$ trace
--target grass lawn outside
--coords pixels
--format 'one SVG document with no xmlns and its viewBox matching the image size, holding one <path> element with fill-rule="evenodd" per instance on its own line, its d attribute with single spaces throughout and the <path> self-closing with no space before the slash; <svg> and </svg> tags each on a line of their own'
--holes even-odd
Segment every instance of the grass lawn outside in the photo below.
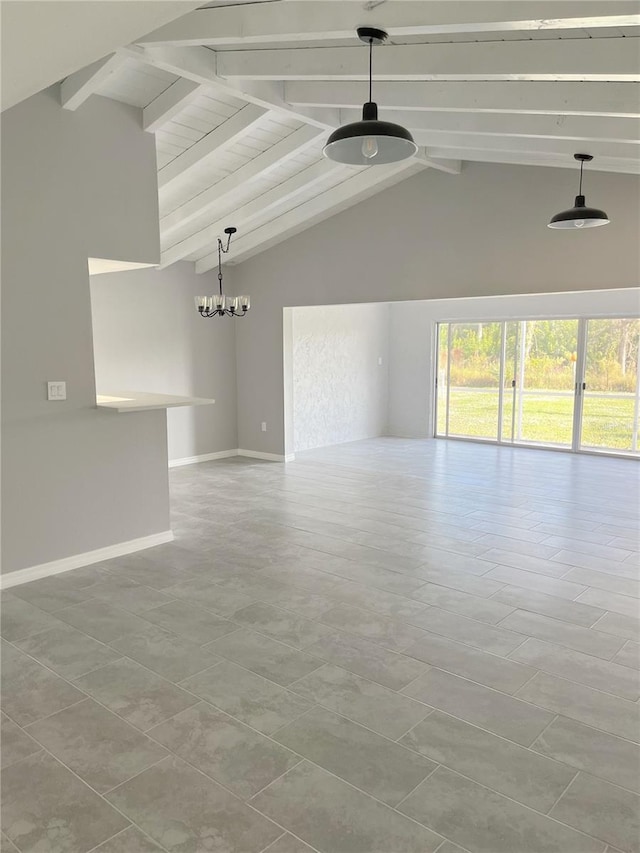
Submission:
<svg viewBox="0 0 640 853">
<path fill-rule="evenodd" d="M 635 398 L 633 394 L 592 394 L 586 393 L 583 406 L 582 447 L 632 451 L 632 442 Z M 574 393 L 531 391 L 524 394 L 523 399 L 521 428 L 518 433 L 518 416 L 516 411 L 515 441 L 570 447 L 572 438 Z M 486 438 L 496 440 L 499 409 L 497 389 L 450 387 L 450 407 L 449 436 Z M 512 394 L 505 390 L 503 409 L 503 441 L 511 437 L 512 410 Z M 445 435 L 446 396 L 443 389 L 438 398 L 438 435 Z"/>
</svg>

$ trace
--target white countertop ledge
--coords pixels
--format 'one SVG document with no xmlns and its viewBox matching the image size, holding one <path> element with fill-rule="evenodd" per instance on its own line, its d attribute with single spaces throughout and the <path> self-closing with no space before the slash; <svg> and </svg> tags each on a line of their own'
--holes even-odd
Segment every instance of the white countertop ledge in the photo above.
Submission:
<svg viewBox="0 0 640 853">
<path fill-rule="evenodd" d="M 215 399 L 162 394 L 134 391 L 136 392 L 114 392 L 110 394 L 96 394 L 96 403 L 98 408 L 107 409 L 121 413 L 162 409 L 190 406 L 210 405 L 215 403 Z"/>
</svg>

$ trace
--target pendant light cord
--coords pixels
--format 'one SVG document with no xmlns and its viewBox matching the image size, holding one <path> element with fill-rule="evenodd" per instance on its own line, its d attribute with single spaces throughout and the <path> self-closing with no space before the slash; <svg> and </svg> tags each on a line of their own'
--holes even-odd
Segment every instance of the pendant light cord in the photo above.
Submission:
<svg viewBox="0 0 640 853">
<path fill-rule="evenodd" d="M 219 269 L 218 273 L 219 287 L 219 292 L 222 296 L 222 280 L 223 278 L 222 273 L 221 262 L 222 246 L 222 242 L 218 236 L 218 258 L 219 264 L 218 262 Z"/>
<path fill-rule="evenodd" d="M 369 40 L 369 49 L 370 47 L 369 54 L 369 102 L 373 101 L 372 100 L 372 54 L 373 40 L 371 37 Z"/>
</svg>

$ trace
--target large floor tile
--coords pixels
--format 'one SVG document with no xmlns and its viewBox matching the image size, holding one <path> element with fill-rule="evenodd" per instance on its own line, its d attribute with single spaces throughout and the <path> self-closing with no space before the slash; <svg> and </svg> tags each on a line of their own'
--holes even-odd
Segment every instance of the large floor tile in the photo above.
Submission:
<svg viewBox="0 0 640 853">
<path fill-rule="evenodd" d="M 429 635 L 404 651 L 406 655 L 446 671 L 508 693 L 514 693 L 534 675 L 534 669 L 479 650 L 443 637 Z"/>
<path fill-rule="evenodd" d="M 396 739 L 431 712 L 431 708 L 337 666 L 327 664 L 309 675 L 292 684 L 290 688 L 313 703 L 317 703 L 386 737 Z"/>
<path fill-rule="evenodd" d="M 553 817 L 631 853 L 640 852 L 640 796 L 584 773 L 580 773 L 550 813 Z"/>
<path fill-rule="evenodd" d="M 305 762 L 276 781 L 251 800 L 251 804 L 259 811 L 271 818 L 322 853 L 408 853 L 433 853 L 442 841 L 441 837 L 413 822 L 328 773 Z"/>
<path fill-rule="evenodd" d="M 197 702 L 197 698 L 134 662 L 125 658 L 96 670 L 75 680 L 79 687 L 98 701 L 139 729 L 147 730 Z"/>
<path fill-rule="evenodd" d="M 603 590 L 623 595 L 640 598 L 640 581 L 632 579 L 622 578 L 602 572 L 589 569 L 579 568 L 573 568 L 563 577 L 567 580 L 593 587 L 599 590 Z"/>
<path fill-rule="evenodd" d="M 637 617 L 614 613 L 607 612 L 594 626 L 595 630 L 627 639 L 630 639 L 636 642 L 640 641 L 640 617 Z"/>
<path fill-rule="evenodd" d="M 434 607 L 427 611 L 419 616 L 412 619 L 412 624 L 417 625 L 433 634 L 438 634 L 494 654 L 506 655 L 522 643 L 522 636 L 507 629 L 491 625 Z"/>
<path fill-rule="evenodd" d="M 12 595 L 45 611 L 52 612 L 87 600 L 93 597 L 92 593 L 86 589 L 76 586 L 69 582 L 71 578 L 67 573 L 19 585 L 12 588 Z"/>
<path fill-rule="evenodd" d="M 640 673 L 628 667 L 585 654 L 537 639 L 529 639 L 509 657 L 533 667 L 588 686 L 634 701 L 640 698 Z"/>
<path fill-rule="evenodd" d="M 633 617 L 637 617 L 640 612 L 640 603 L 637 598 L 615 592 L 594 588 L 590 588 L 578 597 L 578 601 L 605 609 L 609 611 Z"/>
<path fill-rule="evenodd" d="M 166 756 L 166 750 L 91 699 L 86 700 L 30 725 L 27 732 L 96 791 L 102 793 L 116 786 Z"/>
<path fill-rule="evenodd" d="M 180 599 L 222 616 L 227 616 L 239 609 L 253 603 L 255 597 L 230 590 L 226 590 L 204 576 L 186 579 L 164 590 L 165 595 Z"/>
<path fill-rule="evenodd" d="M 522 549 L 526 547 L 528 543 L 519 543 L 513 542 L 507 543 L 503 539 L 501 544 L 496 545 L 482 555 L 483 558 L 501 566 L 508 566 L 513 568 L 554 578 L 560 578 L 570 567 L 549 560 L 550 556 L 559 549 L 548 548 L 544 546 L 530 545 L 530 549 L 535 549 L 545 548 L 545 556 L 538 554 L 527 554 Z M 500 537 L 491 537 L 496 541 Z"/>
<path fill-rule="evenodd" d="M 469 780 L 445 768 L 440 768 L 426 780 L 399 806 L 399 810 L 460 844 L 473 853 L 562 853 L 603 853 L 604 844 Z"/>
<path fill-rule="evenodd" d="M 486 574 L 486 578 L 508 585 L 529 589 L 569 600 L 573 600 L 582 592 L 586 591 L 586 586 L 520 569 L 499 565 Z"/>
<path fill-rule="evenodd" d="M 516 694 L 519 698 L 602 730 L 636 742 L 640 741 L 640 705 L 546 673 L 539 673 Z"/>
<path fill-rule="evenodd" d="M 432 667 L 427 673 L 406 687 L 403 693 L 439 710 L 528 747 L 554 718 L 554 714 L 500 692 Z"/>
<path fill-rule="evenodd" d="M 228 661 L 223 661 L 215 666 L 189 678 L 182 682 L 181 686 L 257 730 L 269 735 L 311 708 L 312 704 L 294 693 L 256 674 Z"/>
<path fill-rule="evenodd" d="M 344 604 L 340 604 L 322 616 L 323 623 L 359 636 L 369 641 L 382 646 L 392 651 L 400 651 L 423 636 L 424 632 L 418 628 L 397 619 L 390 619 L 374 613 Z"/>
<path fill-rule="evenodd" d="M 435 711 L 400 740 L 400 743 L 470 778 L 523 804 L 544 812 L 551 808 L 575 775 L 573 770 L 553 760 L 542 760 L 529 750 L 441 712 Z"/>
<path fill-rule="evenodd" d="M 128 826 L 127 820 L 51 756 L 43 751 L 5 769 L 2 775 L 2 815 L 3 831 L 22 853 L 85 853 Z"/>
<path fill-rule="evenodd" d="M 532 745 L 533 749 L 567 764 L 627 788 L 640 794 L 640 746 L 559 715 Z"/>
<path fill-rule="evenodd" d="M 2 685 L 1 698 L 2 710 L 21 727 L 58 711 L 85 698 L 85 694 L 35 661 L 3 642 L 2 647 Z"/>
<path fill-rule="evenodd" d="M 139 584 L 127 578 L 121 577 L 111 577 L 86 589 L 93 597 L 133 613 L 141 614 L 150 609 L 161 605 L 170 602 L 172 598 L 156 589 Z"/>
<path fill-rule="evenodd" d="M 85 634 L 65 624 L 60 624 L 59 627 L 31 636 L 15 643 L 20 649 L 65 678 L 72 679 L 118 659 L 121 655 Z"/>
<path fill-rule="evenodd" d="M 157 625 L 175 633 L 197 644 L 204 644 L 223 636 L 235 630 L 237 626 L 200 608 L 195 607 L 188 603 L 177 600 L 145 612 L 144 618 Z"/>
<path fill-rule="evenodd" d="M 518 631 L 523 635 L 548 641 L 590 655 L 609 661 L 621 648 L 621 640 L 600 632 L 572 625 L 542 615 L 519 610 L 511 614 L 501 621 L 501 625 L 514 631 Z"/>
<path fill-rule="evenodd" d="M 523 589 L 513 586 L 507 586 L 495 593 L 492 600 L 510 605 L 521 610 L 529 611 L 588 628 L 604 615 L 604 610 L 585 604 L 581 604 L 530 589 Z"/>
<path fill-rule="evenodd" d="M 395 690 L 399 690 L 426 671 L 426 667 L 416 660 L 390 651 L 361 638 L 341 633 L 334 636 L 326 638 L 308 647 L 307 651 L 324 661 L 330 662 L 363 677 Z"/>
<path fill-rule="evenodd" d="M 147 836 L 138 829 L 132 826 L 97 847 L 93 853 L 161 853 L 161 848 Z"/>
<path fill-rule="evenodd" d="M 393 807 L 435 768 L 436 764 L 324 708 L 316 707 L 273 735 L 276 740 L 308 759 Z"/>
<path fill-rule="evenodd" d="M 117 652 L 127 656 L 171 681 L 178 682 L 204 669 L 211 667 L 219 660 L 216 656 L 199 645 L 153 624 L 149 624 L 139 632 L 118 639 L 110 644 Z"/>
<path fill-rule="evenodd" d="M 10 641 L 15 641 L 60 625 L 60 621 L 53 616 L 28 602 L 15 597 L 4 594 L 0 604 L 0 633 L 3 638 Z"/>
<path fill-rule="evenodd" d="M 288 833 L 284 835 L 268 848 L 264 853 L 313 853 L 312 848 L 290 834 Z"/>
<path fill-rule="evenodd" d="M 426 609 L 426 605 L 412 600 L 408 597 L 384 590 L 372 588 L 361 584 L 346 582 L 335 594 L 336 598 L 345 603 L 381 614 L 386 617 L 409 621 L 409 617 L 422 612 Z M 333 601 L 322 613 L 334 607 L 337 602 Z M 313 618 L 320 618 L 321 614 Z M 425 589 L 422 585 L 419 589 Z"/>
<path fill-rule="evenodd" d="M 476 576 L 463 571 L 449 569 L 446 565 L 444 566 L 427 568 L 423 566 L 420 570 L 420 577 L 425 583 L 438 585 L 456 590 L 480 597 L 488 598 L 501 589 L 504 584 L 483 576 Z M 409 594 L 412 598 L 422 600 L 422 587 Z M 425 601 L 428 603 L 431 590 L 427 590 Z"/>
<path fill-rule="evenodd" d="M 37 752 L 41 749 L 41 745 L 32 739 L 29 734 L 7 717 L 4 713 L 0 713 L 0 741 L 1 745 L 0 756 L 0 766 L 3 768 L 15 763 Z"/>
<path fill-rule="evenodd" d="M 232 661 L 278 684 L 285 686 L 319 667 L 323 662 L 307 654 L 248 630 L 240 629 L 229 635 L 207 645 L 207 649 L 219 656 Z"/>
<path fill-rule="evenodd" d="M 442 568 L 461 571 L 475 575 L 484 575 L 495 563 L 495 561 L 487 560 L 483 557 L 479 558 L 456 554 L 452 552 L 435 548 L 428 548 L 428 554 L 421 564 L 420 569 Z"/>
<path fill-rule="evenodd" d="M 298 649 L 303 649 L 323 637 L 331 634 L 331 630 L 316 622 L 308 620 L 291 612 L 263 602 L 257 602 L 235 612 L 232 617 L 234 621 L 258 632 Z"/>
<path fill-rule="evenodd" d="M 171 853 L 226 853 L 238 851 L 245 853 L 259 853 L 282 834 L 281 829 L 245 805 L 219 785 L 176 757 L 170 757 L 110 792 L 106 797 L 145 832 Z"/>
<path fill-rule="evenodd" d="M 420 590 L 420 599 L 439 608 L 489 624 L 496 624 L 515 608 L 496 600 L 483 598 L 434 584 L 425 584 Z M 430 617 L 426 614 L 427 622 Z M 413 621 L 409 617 L 408 621 Z M 416 614 L 408 614 L 412 616 Z"/>
<path fill-rule="evenodd" d="M 622 665 L 636 669 L 640 669 L 640 645 L 632 641 L 627 641 L 623 647 L 613 659 L 613 662 Z"/>
<path fill-rule="evenodd" d="M 241 798 L 247 799 L 299 762 L 299 757 L 221 711 L 202 701 L 197 705 L 184 711 L 149 731 L 150 735 L 185 760 L 228 788 Z"/>
<path fill-rule="evenodd" d="M 89 601 L 56 611 L 57 618 L 98 640 L 107 643 L 119 637 L 141 630 L 147 624 L 140 618 L 134 614 L 98 599 L 93 599 Z"/>
</svg>

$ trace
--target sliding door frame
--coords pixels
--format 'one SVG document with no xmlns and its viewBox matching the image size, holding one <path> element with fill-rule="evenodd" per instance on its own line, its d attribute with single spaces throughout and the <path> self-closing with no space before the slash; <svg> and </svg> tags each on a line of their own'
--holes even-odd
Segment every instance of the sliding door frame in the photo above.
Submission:
<svg viewBox="0 0 640 853">
<path fill-rule="evenodd" d="M 434 390 L 433 425 L 433 437 L 454 441 L 461 441 L 529 449 L 540 449 L 560 452 L 628 459 L 639 459 L 638 451 L 615 451 L 611 449 L 581 448 L 587 348 L 588 321 L 600 319 L 640 319 L 640 317 L 625 312 L 613 314 L 595 314 L 587 316 L 563 315 L 551 315 L 501 318 L 442 319 L 434 321 L 433 328 L 434 335 L 432 385 Z M 514 440 L 516 413 L 516 399 L 515 388 L 512 406 L 512 440 L 503 440 L 502 433 L 507 327 L 508 321 L 517 323 L 516 351 L 518 367 L 522 364 L 521 348 L 523 336 L 520 323 L 539 320 L 578 320 L 571 447 L 550 446 Z M 502 323 L 498 426 L 498 439 L 449 435 L 451 326 L 457 324 L 476 324 L 480 323 Z M 446 417 L 446 435 L 438 435 L 438 383 L 441 328 L 447 324 Z M 636 387 L 636 399 L 640 380 L 640 363 Z"/>
</svg>

